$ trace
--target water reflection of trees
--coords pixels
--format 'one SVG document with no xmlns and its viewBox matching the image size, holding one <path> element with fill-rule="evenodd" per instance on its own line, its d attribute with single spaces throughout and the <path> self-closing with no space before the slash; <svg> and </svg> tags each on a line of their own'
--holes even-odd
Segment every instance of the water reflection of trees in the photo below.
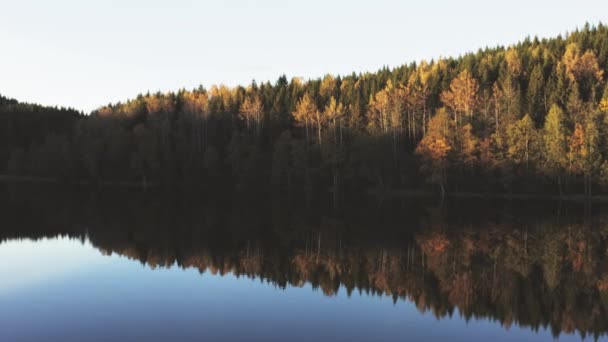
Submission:
<svg viewBox="0 0 608 342">
<path fill-rule="evenodd" d="M 338 213 L 324 210 L 322 205 L 313 206 L 249 201 L 228 204 L 219 202 L 203 203 L 195 199 L 157 200 L 154 196 L 126 195 L 69 196 L 61 200 L 40 194 L 34 196 L 2 196 L 2 214 L 5 220 L 0 233 L 2 239 L 24 237 L 37 238 L 61 235 L 90 240 L 95 247 L 107 254 L 115 253 L 140 262 L 153 268 L 177 266 L 222 275 L 229 273 L 270 282 L 280 288 L 310 284 L 330 297 L 341 291 L 393 297 L 394 301 L 405 300 L 414 302 L 421 312 L 430 312 L 438 318 L 451 316 L 457 311 L 467 319 L 490 318 L 507 328 L 514 324 L 532 329 L 549 328 L 556 334 L 576 332 L 597 337 L 608 331 L 608 218 L 598 207 L 592 212 L 586 209 L 555 204 L 522 205 L 504 204 L 502 210 L 488 210 L 500 205 L 473 203 L 439 209 L 419 203 L 370 203 L 349 207 Z"/>
</svg>

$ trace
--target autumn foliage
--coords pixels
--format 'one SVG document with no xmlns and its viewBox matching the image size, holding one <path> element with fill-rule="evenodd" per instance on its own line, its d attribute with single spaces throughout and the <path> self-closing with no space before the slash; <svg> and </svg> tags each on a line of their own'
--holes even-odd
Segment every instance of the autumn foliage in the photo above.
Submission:
<svg viewBox="0 0 608 342">
<path fill-rule="evenodd" d="M 232 87 L 221 85 L 167 93 L 143 94 L 130 100 L 101 107 L 86 116 L 70 111 L 21 104 L 13 100 L 0 98 L 0 172 L 16 177 L 31 177 L 80 183 L 106 184 L 113 183 L 186 189 L 219 188 L 254 191 L 306 191 L 331 189 L 334 194 L 373 188 L 440 192 L 541 193 L 555 195 L 595 194 L 608 190 L 608 90 L 606 79 L 608 64 L 608 27 L 588 25 L 565 36 L 551 39 L 527 39 L 515 45 L 485 49 L 456 58 L 442 58 L 364 73 L 305 80 L 283 76 L 276 81 Z"/>
</svg>

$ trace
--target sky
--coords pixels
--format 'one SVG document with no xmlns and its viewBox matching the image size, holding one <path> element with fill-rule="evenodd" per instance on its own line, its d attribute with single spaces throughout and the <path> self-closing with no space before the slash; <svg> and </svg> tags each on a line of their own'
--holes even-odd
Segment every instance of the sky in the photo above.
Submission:
<svg viewBox="0 0 608 342">
<path fill-rule="evenodd" d="M 406 63 L 445 56 L 455 56 L 487 46 L 508 45 L 529 36 L 552 37 L 581 27 L 586 23 L 608 23 L 608 0 L 517 0 L 503 1 L 481 0 L 419 0 L 415 1 L 375 0 L 362 1 L 356 0 L 214 0 L 0 0 L 0 94 L 23 101 L 56 106 L 68 106 L 87 112 L 106 104 L 133 98 L 140 93 L 194 88 L 200 85 L 225 84 L 231 86 L 248 84 L 253 80 L 274 82 L 282 73 L 290 77 L 317 78 L 329 73 L 342 75 L 357 72 L 374 71 L 384 66 L 392 67 Z"/>
</svg>

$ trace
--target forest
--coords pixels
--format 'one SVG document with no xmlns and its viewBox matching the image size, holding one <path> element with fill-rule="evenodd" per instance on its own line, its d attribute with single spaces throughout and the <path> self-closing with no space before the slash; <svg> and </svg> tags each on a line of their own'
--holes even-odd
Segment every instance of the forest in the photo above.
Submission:
<svg viewBox="0 0 608 342">
<path fill-rule="evenodd" d="M 106 105 L 86 115 L 70 109 L 46 108 L 0 97 L 0 172 L 7 177 L 25 177 L 69 183 L 112 184 L 200 191 L 243 191 L 270 193 L 351 193 L 374 189 L 427 192 L 443 196 L 457 193 L 550 194 L 555 196 L 580 195 L 591 196 L 608 191 L 608 25 L 589 25 L 555 38 L 527 38 L 514 45 L 490 47 L 456 57 L 448 57 L 388 68 L 372 73 L 354 73 L 350 75 L 327 75 L 318 79 L 280 78 L 274 82 L 252 83 L 247 86 L 227 87 L 222 85 L 165 93 L 141 94 L 132 100 Z"/>
</svg>

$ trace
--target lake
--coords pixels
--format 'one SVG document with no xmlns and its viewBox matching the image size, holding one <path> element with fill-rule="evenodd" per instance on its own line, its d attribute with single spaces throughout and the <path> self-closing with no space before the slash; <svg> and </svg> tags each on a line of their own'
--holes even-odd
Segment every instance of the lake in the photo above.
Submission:
<svg viewBox="0 0 608 342">
<path fill-rule="evenodd" d="M 605 340 L 608 329 L 608 213 L 599 205 L 551 202 L 464 201 L 439 203 L 435 201 L 359 199 L 333 207 L 324 201 L 264 200 L 258 198 L 214 199 L 122 191 L 64 191 L 3 187 L 0 191 L 0 212 L 4 220 L 0 230 L 0 341 L 163 341 L 240 340 L 445 341 L 555 341 Z"/>
</svg>

